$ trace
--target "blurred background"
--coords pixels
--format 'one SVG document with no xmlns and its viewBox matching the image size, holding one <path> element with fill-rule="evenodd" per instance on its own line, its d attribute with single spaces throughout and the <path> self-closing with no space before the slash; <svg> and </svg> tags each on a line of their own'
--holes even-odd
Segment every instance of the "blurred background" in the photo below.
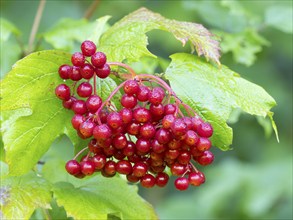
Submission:
<svg viewBox="0 0 293 220">
<path fill-rule="evenodd" d="M 242 1 L 224 0 L 214 1 L 210 0 L 170 1 L 123 1 L 106 0 L 98 1 L 59 1 L 47 0 L 45 6 L 36 38 L 34 50 L 39 50 L 57 48 L 49 40 L 48 33 L 56 30 L 56 26 L 60 19 L 68 18 L 79 20 L 85 17 L 91 22 L 102 16 L 111 15 L 109 23 L 113 24 L 127 14 L 141 7 L 145 7 L 171 19 L 200 23 L 221 38 L 222 55 L 221 62 L 245 78 L 263 87 L 276 101 L 278 105 L 272 109 L 279 133 L 280 143 L 278 143 L 269 123 L 265 120 L 244 114 L 236 114 L 229 122 L 234 131 L 233 150 L 225 152 L 216 149 L 212 149 L 216 156 L 215 162 L 202 170 L 206 173 L 207 182 L 199 188 L 191 188 L 183 192 L 176 191 L 171 181 L 166 188 L 139 189 L 140 195 L 152 204 L 161 219 L 292 219 L 292 57 L 292 33 L 293 29 L 292 20 L 292 1 L 248 0 Z M 1 35 L 1 79 L 10 70 L 12 65 L 23 56 L 28 49 L 30 33 L 39 4 L 38 0 L 32 1 L 1 0 L 1 17 L 15 25 L 20 30 L 15 32 L 16 37 Z M 170 55 L 176 52 L 190 52 L 190 47 L 184 47 L 169 34 L 161 31 L 152 31 L 147 34 L 149 38 L 149 50 L 168 61 Z M 62 49 L 74 50 L 74 46 Z M 45 36 L 45 40 L 38 40 Z M 92 13 L 88 8 L 93 8 Z"/>
</svg>

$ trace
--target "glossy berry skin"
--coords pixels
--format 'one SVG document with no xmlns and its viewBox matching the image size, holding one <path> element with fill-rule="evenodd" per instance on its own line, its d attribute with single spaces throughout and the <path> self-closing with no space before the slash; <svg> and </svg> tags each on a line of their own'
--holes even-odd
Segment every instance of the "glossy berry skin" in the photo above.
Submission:
<svg viewBox="0 0 293 220">
<path fill-rule="evenodd" d="M 112 144 L 115 148 L 120 150 L 121 149 L 125 148 L 127 146 L 128 142 L 126 136 L 123 134 L 119 134 L 115 136 L 112 141 Z"/>
<path fill-rule="evenodd" d="M 136 152 L 136 147 L 135 145 L 132 141 L 128 141 L 126 147 L 122 149 L 123 154 L 128 157 L 134 155 Z"/>
<path fill-rule="evenodd" d="M 211 147 L 211 142 L 208 138 L 202 137 L 200 137 L 196 145 L 196 147 L 199 151 L 203 152 L 209 150 Z"/>
<path fill-rule="evenodd" d="M 154 176 L 150 174 L 147 174 L 143 176 L 140 180 L 141 185 L 146 188 L 150 188 L 154 186 L 156 182 L 156 180 Z"/>
<path fill-rule="evenodd" d="M 139 132 L 141 137 L 143 138 L 150 139 L 154 137 L 156 133 L 156 130 L 154 126 L 151 123 L 147 123 L 143 125 L 140 128 L 140 132 Z"/>
<path fill-rule="evenodd" d="M 181 191 L 188 189 L 189 183 L 188 179 L 184 177 L 180 177 L 176 179 L 174 183 L 176 188 L 177 189 Z"/>
<path fill-rule="evenodd" d="M 85 56 L 91 56 L 95 53 L 96 49 L 96 47 L 95 43 L 89 40 L 85 40 L 87 41 L 82 42 L 81 47 L 82 54 Z"/>
<path fill-rule="evenodd" d="M 180 137 L 178 136 L 183 136 L 187 131 L 187 127 L 183 120 L 179 118 L 175 119 L 175 120 L 171 127 L 172 132 L 175 136 Z"/>
<path fill-rule="evenodd" d="M 68 65 L 65 64 L 60 66 L 58 71 L 60 78 L 65 79 L 69 79 L 69 76 L 72 70 L 72 67 Z"/>
<path fill-rule="evenodd" d="M 82 115 L 86 113 L 87 111 L 87 110 L 86 106 L 85 101 L 81 100 L 78 100 L 74 102 L 72 106 L 72 110 L 73 110 L 75 114 L 79 114 Z"/>
<path fill-rule="evenodd" d="M 127 108 L 122 108 L 119 113 L 120 113 L 120 116 L 121 114 L 123 124 L 128 124 L 132 121 L 133 117 L 132 110 L 131 110 Z"/>
<path fill-rule="evenodd" d="M 150 109 L 149 109 L 151 114 L 154 116 L 158 116 L 158 117 L 163 115 L 164 113 L 164 108 L 163 104 L 159 103 L 161 104 L 156 105 L 152 104 L 150 105 Z"/>
<path fill-rule="evenodd" d="M 204 151 L 202 155 L 197 158 L 197 162 L 201 165 L 205 166 L 211 164 L 214 160 L 214 156 L 212 152 L 208 151 Z"/>
<path fill-rule="evenodd" d="M 111 70 L 109 65 L 107 64 L 103 64 L 105 65 L 99 68 L 96 68 L 95 70 L 96 74 L 98 77 L 103 79 L 108 77 L 110 74 Z"/>
<path fill-rule="evenodd" d="M 102 104 L 102 100 L 100 96 L 96 95 L 91 95 L 91 97 L 90 95 L 86 101 L 86 106 L 88 110 L 90 113 L 94 113 L 100 108 Z"/>
<path fill-rule="evenodd" d="M 208 123 L 201 123 L 197 128 L 197 132 L 199 135 L 199 136 L 203 137 L 207 137 L 207 138 L 212 136 L 213 132 L 213 130 L 212 126 Z"/>
<path fill-rule="evenodd" d="M 82 79 L 81 70 L 81 68 L 77 66 L 73 66 L 72 69 L 72 71 L 70 73 L 69 78 L 74 81 L 78 81 Z"/>
<path fill-rule="evenodd" d="M 85 121 L 85 117 L 84 116 L 79 114 L 75 114 L 71 120 L 71 121 L 73 128 L 77 130 L 78 129 L 79 129 L 80 124 L 84 122 Z"/>
<path fill-rule="evenodd" d="M 165 115 L 172 114 L 172 115 L 175 114 L 175 113 L 177 109 L 176 105 L 172 104 L 168 104 L 164 106 L 164 113 Z"/>
<path fill-rule="evenodd" d="M 111 161 L 107 161 L 103 169 L 104 173 L 108 176 L 105 177 L 111 177 L 115 175 L 116 173 L 116 164 L 115 162 L 110 160 Z"/>
<path fill-rule="evenodd" d="M 148 98 L 150 103 L 155 105 L 159 105 L 163 100 L 165 96 L 165 93 L 163 89 L 159 87 L 155 87 L 149 94 L 149 97 Z"/>
<path fill-rule="evenodd" d="M 136 80 L 127 80 L 124 85 L 123 88 L 123 89 L 125 93 L 125 94 L 132 95 L 136 94 L 139 90 L 139 85 Z"/>
<path fill-rule="evenodd" d="M 71 108 L 73 104 L 77 99 L 73 96 L 72 96 L 67 100 L 63 100 L 62 104 L 64 108 L 68 109 L 72 109 Z"/>
<path fill-rule="evenodd" d="M 188 151 L 181 151 L 179 156 L 177 157 L 177 161 L 181 164 L 186 165 L 190 162 L 191 158 L 191 153 Z"/>
<path fill-rule="evenodd" d="M 137 104 L 137 100 L 136 97 L 135 97 L 131 95 L 125 94 L 121 97 L 121 101 L 120 101 L 122 106 L 126 108 L 130 109 L 134 108 Z"/>
<path fill-rule="evenodd" d="M 95 166 L 95 170 L 100 170 L 105 166 L 106 162 L 106 156 L 102 154 L 96 154 L 92 159 L 91 161 L 93 162 Z"/>
<path fill-rule="evenodd" d="M 122 125 L 123 123 L 121 115 L 117 112 L 111 112 L 107 117 L 107 124 L 108 124 L 110 128 L 116 129 Z"/>
<path fill-rule="evenodd" d="M 136 141 L 136 148 L 141 154 L 142 155 L 146 154 L 150 151 L 151 147 L 151 144 L 149 140 L 148 139 L 144 139 L 140 138 Z"/>
<path fill-rule="evenodd" d="M 141 85 L 140 85 L 138 90 L 136 96 L 138 100 L 139 101 L 144 102 L 148 101 L 150 90 L 147 86 Z"/>
<path fill-rule="evenodd" d="M 91 161 L 84 161 L 80 163 L 81 167 L 81 171 L 83 174 L 88 176 L 93 174 L 95 171 L 95 166 L 93 162 Z"/>
<path fill-rule="evenodd" d="M 100 124 L 102 125 L 97 125 L 93 130 L 93 135 L 95 139 L 100 140 L 105 140 L 111 137 L 112 133 L 111 129 L 110 128 L 107 124 Z"/>
<path fill-rule="evenodd" d="M 171 134 L 167 129 L 161 128 L 158 130 L 157 131 L 155 135 L 155 139 L 158 140 L 159 143 L 163 144 L 167 144 L 171 139 Z"/>
<path fill-rule="evenodd" d="M 154 141 L 153 139 L 151 143 L 152 149 L 152 151 L 156 153 L 162 153 L 167 149 L 166 145 L 159 143 L 158 140 L 154 139 Z"/>
<path fill-rule="evenodd" d="M 148 167 L 145 163 L 141 162 L 138 162 L 134 164 L 133 169 L 133 175 L 137 177 L 141 177 L 145 175 L 147 173 Z"/>
<path fill-rule="evenodd" d="M 77 88 L 77 94 L 81 97 L 89 97 L 92 93 L 92 85 L 90 83 L 86 82 L 82 82 Z"/>
<path fill-rule="evenodd" d="M 70 99 L 70 88 L 65 84 L 61 84 L 57 86 L 55 90 L 55 93 L 58 98 L 62 100 L 66 100 L 65 101 Z"/>
<path fill-rule="evenodd" d="M 134 118 L 136 122 L 143 123 L 150 121 L 151 117 L 151 115 L 148 109 L 147 109 L 140 107 L 133 110 L 133 118 Z"/>
<path fill-rule="evenodd" d="M 80 173 L 81 171 L 81 167 L 79 163 L 75 160 L 70 160 L 66 163 L 65 167 L 66 171 L 70 174 L 72 175 L 76 175 Z"/>
<path fill-rule="evenodd" d="M 165 187 L 168 182 L 169 178 L 169 175 L 163 172 L 159 172 L 156 177 L 156 185 L 160 187 Z"/>
<path fill-rule="evenodd" d="M 85 61 L 85 57 L 82 53 L 78 52 L 76 52 L 72 55 L 71 60 L 72 64 L 75 66 L 79 66 L 79 67 L 83 66 Z"/>
<path fill-rule="evenodd" d="M 205 182 L 205 177 L 203 173 L 201 172 L 191 172 L 188 177 L 189 182 L 190 184 L 195 186 L 199 186 Z"/>
<path fill-rule="evenodd" d="M 121 160 L 117 162 L 116 167 L 116 171 L 121 174 L 127 175 L 131 173 L 132 171 L 132 166 L 130 162 L 126 160 Z"/>
<path fill-rule="evenodd" d="M 188 130 L 186 133 L 185 139 L 184 140 L 185 144 L 187 144 L 189 146 L 194 146 L 198 143 L 199 139 L 199 138 L 196 132 L 192 130 Z"/>
<path fill-rule="evenodd" d="M 92 65 L 96 66 L 94 67 L 99 67 L 99 68 L 103 67 L 106 62 L 106 55 L 102 52 L 98 52 L 94 53 L 91 57 L 91 61 Z"/>
<path fill-rule="evenodd" d="M 138 135 L 140 130 L 140 126 L 141 127 L 139 123 L 135 122 L 131 122 L 133 123 L 128 124 L 126 128 L 127 133 L 131 135 Z"/>
<path fill-rule="evenodd" d="M 175 176 L 180 176 L 184 174 L 186 170 L 186 166 L 179 163 L 174 163 L 171 167 L 171 173 Z"/>
<path fill-rule="evenodd" d="M 134 176 L 132 173 L 126 176 L 126 177 L 129 182 L 133 183 L 137 183 L 140 179 L 141 178 Z"/>
<path fill-rule="evenodd" d="M 95 123 L 89 120 L 82 122 L 79 127 L 79 130 L 82 135 L 86 138 L 88 138 L 92 136 L 93 135 L 93 131 L 96 125 L 95 124 Z"/>
<path fill-rule="evenodd" d="M 82 78 L 87 79 L 91 79 L 93 76 L 95 72 L 94 67 L 90 64 L 85 64 L 81 67 L 80 71 L 80 75 L 81 73 Z"/>
</svg>

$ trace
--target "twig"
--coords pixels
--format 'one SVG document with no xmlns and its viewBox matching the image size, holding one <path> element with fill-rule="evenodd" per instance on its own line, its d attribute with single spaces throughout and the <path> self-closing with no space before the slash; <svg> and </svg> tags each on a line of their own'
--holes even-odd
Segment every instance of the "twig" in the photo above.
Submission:
<svg viewBox="0 0 293 220">
<path fill-rule="evenodd" d="M 40 2 L 37 11 L 34 21 L 31 31 L 31 33 L 30 35 L 28 49 L 26 54 L 28 54 L 32 52 L 33 45 L 35 38 L 39 25 L 43 12 L 45 6 L 46 0 L 40 0 Z"/>
<path fill-rule="evenodd" d="M 85 13 L 84 16 L 85 19 L 89 19 L 93 14 L 97 7 L 100 2 L 99 0 L 94 0 Z"/>
</svg>

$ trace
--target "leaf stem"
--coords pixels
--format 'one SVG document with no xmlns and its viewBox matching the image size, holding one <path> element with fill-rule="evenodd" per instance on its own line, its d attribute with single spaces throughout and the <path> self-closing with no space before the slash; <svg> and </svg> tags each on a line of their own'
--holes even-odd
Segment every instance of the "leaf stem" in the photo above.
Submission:
<svg viewBox="0 0 293 220">
<path fill-rule="evenodd" d="M 33 50 L 33 45 L 35 38 L 37 32 L 39 27 L 40 22 L 43 12 L 45 6 L 46 0 L 40 0 L 40 2 L 37 11 L 34 21 L 31 31 L 29 41 L 28 48 L 26 54 L 30 54 Z"/>
</svg>

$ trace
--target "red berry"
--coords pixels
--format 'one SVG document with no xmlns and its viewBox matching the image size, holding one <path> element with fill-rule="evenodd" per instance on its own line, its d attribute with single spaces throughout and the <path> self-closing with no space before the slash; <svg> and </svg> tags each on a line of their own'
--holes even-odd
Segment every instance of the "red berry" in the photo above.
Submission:
<svg viewBox="0 0 293 220">
<path fill-rule="evenodd" d="M 100 96 L 96 95 L 91 95 L 91 97 L 90 95 L 86 101 L 86 106 L 88 110 L 90 113 L 94 113 L 100 108 L 102 104 L 102 100 Z"/>
<path fill-rule="evenodd" d="M 111 112 L 107 117 L 107 123 L 111 128 L 116 129 L 122 125 L 123 123 L 121 115 L 117 112 Z"/>
<path fill-rule="evenodd" d="M 80 173 L 81 171 L 81 167 L 79 163 L 75 160 L 70 160 L 66 163 L 65 167 L 66 171 L 70 174 L 72 175 L 76 175 Z"/>
<path fill-rule="evenodd" d="M 183 136 L 187 131 L 187 127 L 183 120 L 179 118 L 175 119 L 175 120 L 173 124 L 172 123 L 171 129 L 174 135 L 177 137 Z"/>
<path fill-rule="evenodd" d="M 150 103 L 155 105 L 159 105 L 163 100 L 165 96 L 165 92 L 164 91 L 161 87 L 156 87 L 149 93 L 149 97 L 148 98 Z"/>
<path fill-rule="evenodd" d="M 93 136 L 98 140 L 105 140 L 111 137 L 112 133 L 111 129 L 110 128 L 107 124 L 100 124 L 102 125 L 97 125 L 93 130 Z"/>
<path fill-rule="evenodd" d="M 127 80 L 124 85 L 123 88 L 125 93 L 129 95 L 133 95 L 137 93 L 139 90 L 139 83 L 138 85 L 137 81 L 133 80 Z"/>
<path fill-rule="evenodd" d="M 174 183 L 176 188 L 177 189 L 181 191 L 186 190 L 188 188 L 189 184 L 189 182 L 187 178 L 183 177 L 180 177 L 176 179 Z"/>
<path fill-rule="evenodd" d="M 110 66 L 107 64 L 102 65 L 104 66 L 95 69 L 96 73 L 96 74 L 98 77 L 103 79 L 108 77 L 111 71 Z"/>
<path fill-rule="evenodd" d="M 116 171 L 121 174 L 127 175 L 131 173 L 132 171 L 132 166 L 130 162 L 126 160 L 121 160 L 117 162 L 116 167 Z"/>
<path fill-rule="evenodd" d="M 141 185 L 146 188 L 150 188 L 154 186 L 156 182 L 156 180 L 154 176 L 150 174 L 147 174 L 143 176 L 140 180 Z"/>
<path fill-rule="evenodd" d="M 177 110 L 177 106 L 174 104 L 168 104 L 164 106 L 164 114 L 166 115 L 171 114 L 175 114 L 176 110 Z"/>
<path fill-rule="evenodd" d="M 132 171 L 134 176 L 138 177 L 142 177 L 143 176 L 147 173 L 148 167 L 145 163 L 141 162 L 136 162 L 138 163 L 135 163 L 133 167 L 133 171 Z"/>
<path fill-rule="evenodd" d="M 85 64 L 81 67 L 80 71 L 80 75 L 81 73 L 82 78 L 87 79 L 91 79 L 93 76 L 95 71 L 93 66 L 90 64 Z"/>
<path fill-rule="evenodd" d="M 199 164 L 204 166 L 208 165 L 212 163 L 214 159 L 214 156 L 212 152 L 208 151 L 204 151 L 202 155 L 197 158 L 197 160 Z"/>
<path fill-rule="evenodd" d="M 88 176 L 93 174 L 95 171 L 95 164 L 91 161 L 84 161 L 80 163 L 81 167 L 81 171 L 83 174 Z"/>
<path fill-rule="evenodd" d="M 91 57 L 91 61 L 92 65 L 94 65 L 96 67 L 103 67 L 106 62 L 106 55 L 102 52 L 98 52 L 94 53 Z"/>
<path fill-rule="evenodd" d="M 85 40 L 87 41 L 82 42 L 81 46 L 81 50 L 84 56 L 91 56 L 95 53 L 96 49 L 96 47 L 95 43 L 89 40 Z"/>
<path fill-rule="evenodd" d="M 78 66 L 80 67 L 84 65 L 85 59 L 84 55 L 83 54 L 79 52 L 76 52 L 72 55 L 71 60 L 71 61 L 74 66 Z"/>
<path fill-rule="evenodd" d="M 55 90 L 55 93 L 58 98 L 62 100 L 69 100 L 70 98 L 70 88 L 65 84 L 61 84 L 57 86 Z"/>
<path fill-rule="evenodd" d="M 121 97 L 121 101 L 120 101 L 122 106 L 126 108 L 130 109 L 134 108 L 137 104 L 137 100 L 136 97 L 135 97 L 131 95 L 125 94 Z"/>
<path fill-rule="evenodd" d="M 140 107 L 133 110 L 133 116 L 136 122 L 143 123 L 150 121 L 151 117 L 151 115 L 148 109 L 142 108 L 144 107 Z"/>
<path fill-rule="evenodd" d="M 179 156 L 177 157 L 177 161 L 181 164 L 186 165 L 190 162 L 191 158 L 191 153 L 188 151 L 183 151 L 185 150 L 181 151 Z"/>
<path fill-rule="evenodd" d="M 140 138 L 136 141 L 136 148 L 141 154 L 142 155 L 146 154 L 150 151 L 151 147 L 151 144 L 149 140 Z"/>
<path fill-rule="evenodd" d="M 77 99 L 73 96 L 72 96 L 67 100 L 63 100 L 62 104 L 64 108 L 68 109 L 72 109 L 71 108 L 73 104 Z"/>
<path fill-rule="evenodd" d="M 110 160 L 111 161 L 107 161 L 103 169 L 104 173 L 104 174 L 108 175 L 105 177 L 111 177 L 115 175 L 116 173 L 116 164 L 115 162 Z"/>
<path fill-rule="evenodd" d="M 159 104 L 157 105 L 151 104 L 150 107 L 150 112 L 153 116 L 157 116 L 158 117 L 163 116 L 164 112 L 164 108 L 163 104 Z"/>
<path fill-rule="evenodd" d="M 128 141 L 126 147 L 125 146 L 122 150 L 124 155 L 128 157 L 134 155 L 136 152 L 136 148 L 135 144 L 131 141 Z"/>
<path fill-rule="evenodd" d="M 60 66 L 58 71 L 59 75 L 62 79 L 69 79 L 70 74 L 72 70 L 72 67 L 68 65 L 65 64 Z"/>
<path fill-rule="evenodd" d="M 154 139 L 151 144 L 153 152 L 157 153 L 161 153 L 165 151 L 167 148 L 164 144 L 159 143 L 158 140 Z"/>
<path fill-rule="evenodd" d="M 93 162 L 95 166 L 95 170 L 100 170 L 105 166 L 106 162 L 106 156 L 102 154 L 97 154 L 92 158 L 92 162 Z"/>
<path fill-rule="evenodd" d="M 127 133 L 131 135 L 138 135 L 140 130 L 140 124 L 135 122 L 131 122 L 133 123 L 128 124 L 126 128 Z"/>
<path fill-rule="evenodd" d="M 116 135 L 113 139 L 112 142 L 113 146 L 117 149 L 122 149 L 126 147 L 128 143 L 126 136 L 123 134 L 118 134 L 120 135 Z"/>
<path fill-rule="evenodd" d="M 141 137 L 143 138 L 150 139 L 154 137 L 156 133 L 156 129 L 155 128 L 152 124 L 148 123 L 145 124 L 140 127 L 140 132 L 139 132 Z"/>
<path fill-rule="evenodd" d="M 81 97 L 89 97 L 92 93 L 92 85 L 90 83 L 86 82 L 82 82 L 77 88 L 77 94 Z"/>
<path fill-rule="evenodd" d="M 199 139 L 199 138 L 195 131 L 191 130 L 188 130 L 186 133 L 186 135 L 184 140 L 185 144 L 187 144 L 189 146 L 195 146 L 197 143 Z"/>
<path fill-rule="evenodd" d="M 186 171 L 186 165 L 181 164 L 176 162 L 177 163 L 174 163 L 171 167 L 171 173 L 175 176 L 179 176 L 183 175 Z"/>
<path fill-rule="evenodd" d="M 201 172 L 191 172 L 188 177 L 188 179 L 191 185 L 198 186 L 204 183 L 205 181 L 205 177 L 203 173 Z"/>
<path fill-rule="evenodd" d="M 157 139 L 159 143 L 163 144 L 167 144 L 171 139 L 171 134 L 167 129 L 161 128 L 158 130 L 157 131 L 155 135 L 156 141 Z"/>
<path fill-rule="evenodd" d="M 75 114 L 71 120 L 71 121 L 73 128 L 77 130 L 78 129 L 79 129 L 80 124 L 85 121 L 85 117 L 84 116 L 79 114 Z"/>
<path fill-rule="evenodd" d="M 209 150 L 211 147 L 211 142 L 208 138 L 202 137 L 200 137 L 196 145 L 196 147 L 199 151 L 203 152 Z"/>
<path fill-rule="evenodd" d="M 95 123 L 89 120 L 82 122 L 79 127 L 79 130 L 82 135 L 86 138 L 88 138 L 92 136 L 93 135 L 93 131 L 96 125 L 95 124 Z"/>
<path fill-rule="evenodd" d="M 73 65 L 72 70 L 69 75 L 69 78 L 74 81 L 78 81 L 82 79 L 81 70 L 81 68 L 77 66 L 74 66 Z"/>
<path fill-rule="evenodd" d="M 79 114 L 82 115 L 86 113 L 87 113 L 87 109 L 86 106 L 85 101 L 81 100 L 78 100 L 74 102 L 72 106 L 72 110 L 73 110 L 75 114 Z"/>
<path fill-rule="evenodd" d="M 127 124 L 131 122 L 133 117 L 132 110 L 131 110 L 127 108 L 122 108 L 119 113 L 120 113 L 120 114 L 122 118 L 123 124 Z"/>
<path fill-rule="evenodd" d="M 199 136 L 203 137 L 207 137 L 207 138 L 212 136 L 213 132 L 213 128 L 212 128 L 211 124 L 207 123 L 201 123 L 197 128 L 197 132 Z"/>
<path fill-rule="evenodd" d="M 150 90 L 147 86 L 141 85 L 140 85 L 138 90 L 137 92 L 137 96 L 136 96 L 138 100 L 139 101 L 143 102 L 148 101 L 148 97 L 149 97 Z"/>
<path fill-rule="evenodd" d="M 167 174 L 163 172 L 159 172 L 156 177 L 156 185 L 160 187 L 164 187 L 168 182 L 169 178 L 168 174 Z"/>
</svg>

